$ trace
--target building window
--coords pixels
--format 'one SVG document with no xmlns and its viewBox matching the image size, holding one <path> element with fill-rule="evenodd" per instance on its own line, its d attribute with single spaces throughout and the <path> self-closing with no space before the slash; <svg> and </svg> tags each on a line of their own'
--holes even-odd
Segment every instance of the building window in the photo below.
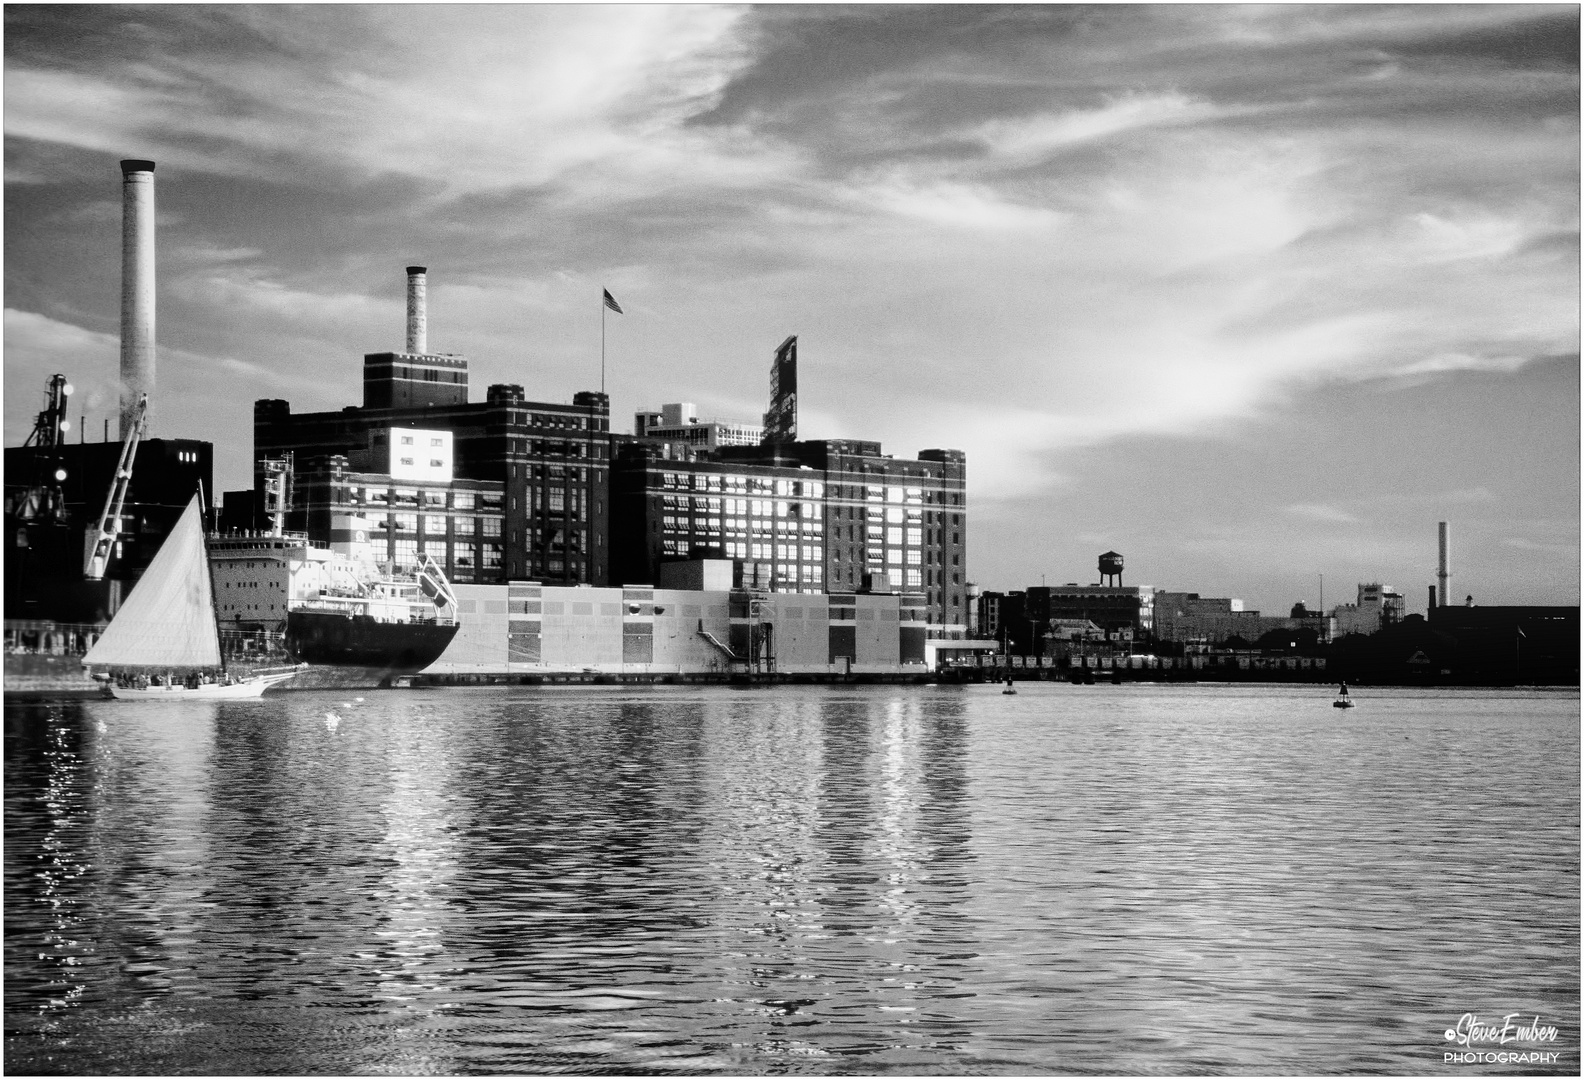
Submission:
<svg viewBox="0 0 1584 1080">
<path fill-rule="evenodd" d="M 452 527 L 455 535 L 460 536 L 471 536 L 474 532 L 474 519 L 467 517 L 459 517 L 451 519 Z"/>
<path fill-rule="evenodd" d="M 475 506 L 475 495 L 471 492 L 457 491 L 452 494 L 452 508 L 460 510 L 472 510 Z"/>
</svg>

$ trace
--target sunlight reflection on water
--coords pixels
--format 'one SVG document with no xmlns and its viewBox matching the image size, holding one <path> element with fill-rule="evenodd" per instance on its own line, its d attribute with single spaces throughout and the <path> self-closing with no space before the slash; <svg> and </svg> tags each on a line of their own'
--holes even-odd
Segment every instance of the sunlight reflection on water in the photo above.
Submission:
<svg viewBox="0 0 1584 1080">
<path fill-rule="evenodd" d="M 992 688 L 494 690 L 371 694 L 360 704 L 320 692 L 160 710 L 114 702 L 6 706 L 6 1062 L 9 1072 L 422 1074 L 515 1071 L 896 1073 L 1466 1071 L 1443 1063 L 1442 1032 L 1464 1012 L 1534 1014 L 1559 1028 L 1557 1073 L 1578 1071 L 1579 707 L 1577 694 L 1377 691 L 1340 718 L 1314 689 L 1031 686 L 1013 698 Z"/>
</svg>

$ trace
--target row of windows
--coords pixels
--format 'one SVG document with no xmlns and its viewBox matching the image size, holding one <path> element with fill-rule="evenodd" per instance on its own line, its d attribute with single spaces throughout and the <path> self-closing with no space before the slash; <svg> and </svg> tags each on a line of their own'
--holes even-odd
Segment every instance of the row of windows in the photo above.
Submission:
<svg viewBox="0 0 1584 1080">
<path fill-rule="evenodd" d="M 466 385 L 468 374 L 464 371 L 417 367 L 399 364 L 366 366 L 364 372 L 364 383 L 379 382 L 386 382 L 392 379 L 411 381 L 436 382 Z"/>
<path fill-rule="evenodd" d="M 425 536 L 441 537 L 449 532 L 459 536 L 473 536 L 476 527 L 478 532 L 485 537 L 497 537 L 501 535 L 501 518 L 477 518 L 464 517 L 448 518 L 442 515 L 392 514 L 374 523 L 373 528 L 398 532 L 416 532 L 421 520 Z"/>
<path fill-rule="evenodd" d="M 820 522 L 807 520 L 727 518 L 698 516 L 692 517 L 666 514 L 661 517 L 661 528 L 667 532 L 707 532 L 719 534 L 722 530 L 731 533 L 745 534 L 750 532 L 762 535 L 796 533 L 814 536 L 823 536 L 823 529 Z"/>
<path fill-rule="evenodd" d="M 848 511 L 839 506 L 832 508 L 831 514 L 834 519 L 850 518 L 856 520 L 864 520 L 902 522 L 900 521 L 947 524 L 960 525 L 961 520 L 960 514 L 915 509 L 909 506 L 897 507 L 882 507 L 878 506 L 856 507 Z"/>
<path fill-rule="evenodd" d="M 390 506 L 417 506 L 445 508 L 449 499 L 449 507 L 454 510 L 502 510 L 504 505 L 504 496 L 498 492 L 448 491 L 443 488 L 429 489 L 366 487 L 353 487 L 348 490 L 348 500 L 351 505 Z"/>
<path fill-rule="evenodd" d="M 510 414 L 509 421 L 512 425 L 575 430 L 600 430 L 599 419 L 577 415 L 542 414 L 514 410 Z"/>
<path fill-rule="evenodd" d="M 661 485 L 664 489 L 756 494 L 819 499 L 824 497 L 825 485 L 820 481 L 726 475 L 707 473 L 682 474 L 667 472 L 661 475 Z"/>
</svg>

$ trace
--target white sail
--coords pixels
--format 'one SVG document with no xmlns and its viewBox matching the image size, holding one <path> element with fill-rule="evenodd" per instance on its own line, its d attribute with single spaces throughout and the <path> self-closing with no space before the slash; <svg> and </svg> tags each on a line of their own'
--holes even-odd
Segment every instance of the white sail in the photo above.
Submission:
<svg viewBox="0 0 1584 1080">
<path fill-rule="evenodd" d="M 84 658 L 84 663 L 91 666 L 181 668 L 217 667 L 221 664 L 210 578 L 198 500 L 195 496 L 106 630 Z"/>
</svg>

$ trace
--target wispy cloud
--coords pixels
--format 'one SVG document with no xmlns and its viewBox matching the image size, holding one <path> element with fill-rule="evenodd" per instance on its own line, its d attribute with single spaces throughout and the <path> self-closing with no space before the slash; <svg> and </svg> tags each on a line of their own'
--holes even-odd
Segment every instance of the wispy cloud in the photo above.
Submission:
<svg viewBox="0 0 1584 1080">
<path fill-rule="evenodd" d="M 1287 514 L 1310 521 L 1332 524 L 1357 524 L 1359 520 L 1356 516 L 1344 510 L 1330 505 L 1310 503 L 1299 503 L 1290 505 L 1284 508 Z"/>
<path fill-rule="evenodd" d="M 968 450 L 977 496 L 1026 505 L 1082 484 L 1071 455 L 1132 440 L 1210 438 L 1245 448 L 1239 479 L 1267 519 L 1357 525 L 1323 495 L 1298 505 L 1258 448 L 1258 435 L 1340 385 L 1404 391 L 1524 374 L 1579 347 L 1577 10 L 1536 6 L 657 6 L 537 5 L 109 6 L 6 9 L 7 303 L 27 315 L 106 331 L 114 326 L 115 157 L 141 155 L 161 162 L 161 340 L 213 371 L 225 357 L 253 366 L 244 386 L 304 387 L 305 408 L 356 400 L 358 356 L 400 343 L 400 266 L 431 265 L 431 339 L 470 356 L 476 382 L 517 381 L 544 398 L 566 397 L 599 377 L 597 288 L 617 287 L 633 316 L 610 329 L 610 377 L 617 413 L 675 398 L 758 401 L 771 348 L 789 332 L 802 337 L 807 435 L 858 434 L 903 450 L 946 444 Z M 103 342 L 49 353 L 64 365 L 110 363 Z M 1378 431 L 1382 457 L 1410 453 Z"/>
</svg>

